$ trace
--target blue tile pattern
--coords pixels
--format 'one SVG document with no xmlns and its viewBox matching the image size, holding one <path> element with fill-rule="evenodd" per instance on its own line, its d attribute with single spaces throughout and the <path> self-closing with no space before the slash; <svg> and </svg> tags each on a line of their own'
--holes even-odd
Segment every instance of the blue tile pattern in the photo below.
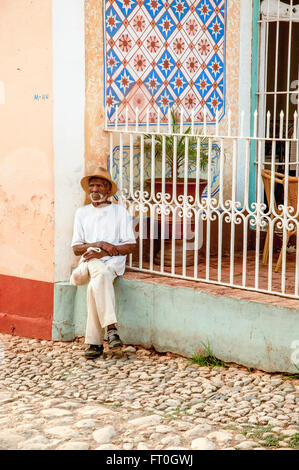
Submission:
<svg viewBox="0 0 299 470">
<path fill-rule="evenodd" d="M 139 123 L 145 123 L 147 110 L 149 110 L 150 123 L 156 123 L 159 109 L 162 124 L 166 122 L 169 107 L 184 108 L 185 122 L 190 122 L 192 109 L 194 112 L 196 125 L 203 122 L 203 110 L 206 109 L 208 123 L 214 123 L 217 109 L 221 118 L 225 113 L 225 68 L 226 0 L 166 0 L 104 0 L 104 8 L 105 92 L 105 102 L 108 108 L 109 119 L 112 125 L 116 106 L 120 107 L 118 114 L 121 123 L 124 118 L 126 108 L 128 108 L 129 121 L 134 122 L 136 109 L 138 108 Z"/>
</svg>

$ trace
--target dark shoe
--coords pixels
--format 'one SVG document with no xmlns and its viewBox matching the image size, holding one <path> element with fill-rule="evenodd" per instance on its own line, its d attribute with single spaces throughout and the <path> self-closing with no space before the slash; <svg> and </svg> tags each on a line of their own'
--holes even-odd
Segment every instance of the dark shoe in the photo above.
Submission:
<svg viewBox="0 0 299 470">
<path fill-rule="evenodd" d="M 124 345 L 123 344 L 121 340 L 116 329 L 109 329 L 107 333 L 108 337 L 108 346 L 110 350 L 113 349 L 120 348 Z"/>
<path fill-rule="evenodd" d="M 89 359 L 93 359 L 99 357 L 103 352 L 103 346 L 94 345 L 90 345 L 88 349 L 85 352 L 85 357 Z"/>
</svg>

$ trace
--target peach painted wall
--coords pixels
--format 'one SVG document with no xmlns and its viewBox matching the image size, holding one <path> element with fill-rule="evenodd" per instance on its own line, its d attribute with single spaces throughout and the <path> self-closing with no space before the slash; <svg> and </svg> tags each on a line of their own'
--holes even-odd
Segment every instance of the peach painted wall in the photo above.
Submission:
<svg viewBox="0 0 299 470">
<path fill-rule="evenodd" d="M 52 0 L 0 0 L 0 81 L 4 87 L 0 108 L 0 244 L 1 248 L 0 265 L 0 274 L 53 282 L 54 249 L 53 245 L 54 233 L 54 192 L 53 171 L 52 76 Z M 35 100 L 35 95 L 42 97 Z"/>
<path fill-rule="evenodd" d="M 86 96 L 85 119 L 85 165 L 87 172 L 90 168 L 94 168 L 98 163 L 106 164 L 107 155 L 109 154 L 109 142 L 108 137 L 104 130 L 104 68 L 103 45 L 103 0 L 90 0 L 85 2 L 85 42 L 86 64 Z"/>
</svg>

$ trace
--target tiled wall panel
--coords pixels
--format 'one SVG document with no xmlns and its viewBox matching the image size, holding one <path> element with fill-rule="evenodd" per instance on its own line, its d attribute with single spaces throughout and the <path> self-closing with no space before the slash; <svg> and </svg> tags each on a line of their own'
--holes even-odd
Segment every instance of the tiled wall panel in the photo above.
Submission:
<svg viewBox="0 0 299 470">
<path fill-rule="evenodd" d="M 178 109 L 183 107 L 185 111 L 185 121 L 191 122 L 191 110 L 195 110 L 195 123 L 203 122 L 203 108 L 207 109 L 207 122 L 215 122 L 216 110 L 222 117 L 225 110 L 225 57 L 226 35 L 226 0 L 171 0 L 167 1 L 157 0 L 104 0 L 104 26 L 105 94 L 105 99 L 110 121 L 113 123 L 116 107 L 119 106 L 119 118 L 122 122 L 125 117 L 124 108 L 129 107 L 129 121 L 134 121 L 136 107 L 139 111 L 139 121 L 143 124 L 146 120 L 146 112 L 148 108 L 150 123 L 156 123 L 158 108 L 161 114 L 161 122 L 166 121 L 169 107 Z"/>
</svg>

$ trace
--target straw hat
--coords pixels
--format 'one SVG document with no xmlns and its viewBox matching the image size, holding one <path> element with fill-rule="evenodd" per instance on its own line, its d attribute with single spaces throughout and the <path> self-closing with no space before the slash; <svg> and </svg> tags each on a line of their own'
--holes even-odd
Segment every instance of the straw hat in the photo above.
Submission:
<svg viewBox="0 0 299 470">
<path fill-rule="evenodd" d="M 109 197 L 113 196 L 117 191 L 118 189 L 116 184 L 112 179 L 110 174 L 108 170 L 100 166 L 99 166 L 94 170 L 89 172 L 89 174 L 82 178 L 81 181 L 81 185 L 85 192 L 89 195 L 90 192 L 89 187 L 89 182 L 90 178 L 95 177 L 104 179 L 110 182 L 112 186 L 111 185 L 111 190 L 109 193 Z"/>
</svg>

